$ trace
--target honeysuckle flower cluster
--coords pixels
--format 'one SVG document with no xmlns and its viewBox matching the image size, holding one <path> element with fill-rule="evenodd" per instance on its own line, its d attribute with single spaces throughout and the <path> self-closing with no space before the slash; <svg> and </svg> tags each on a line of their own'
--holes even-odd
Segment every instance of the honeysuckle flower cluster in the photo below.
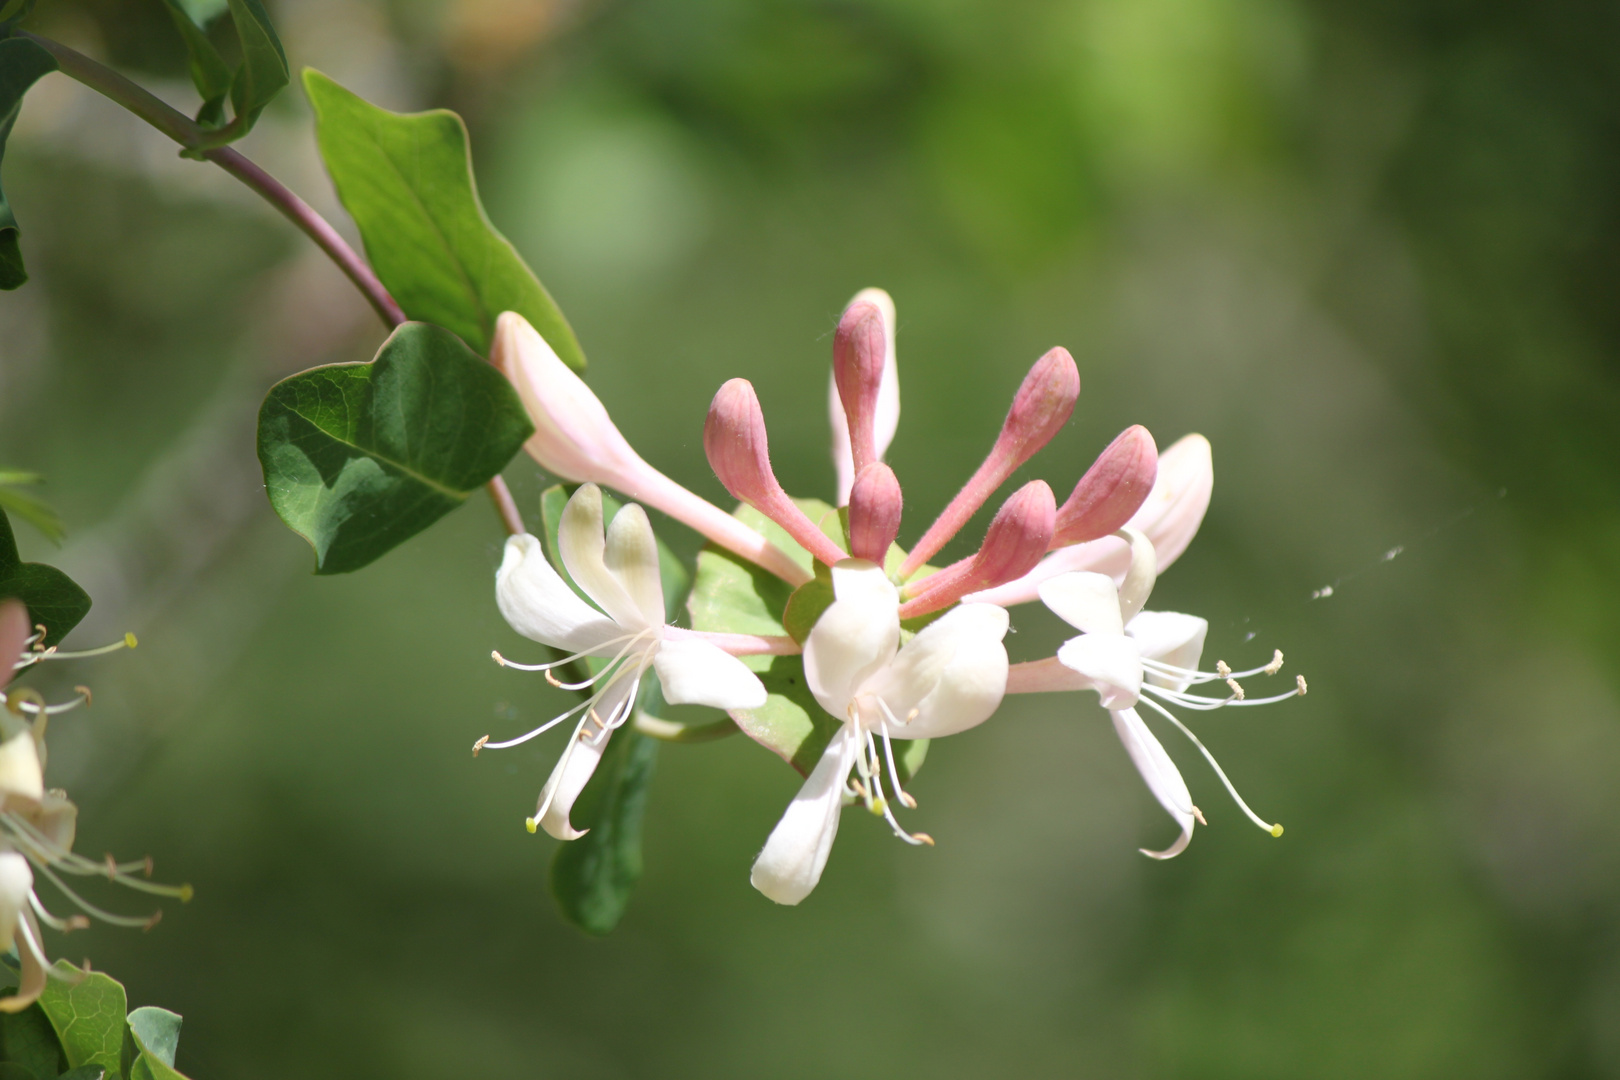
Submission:
<svg viewBox="0 0 1620 1080">
<path fill-rule="evenodd" d="M 655 670 L 667 702 L 713 705 L 742 722 L 767 701 L 767 689 L 739 657 L 801 654 L 805 685 L 836 727 L 755 861 L 750 881 L 776 903 L 797 904 L 814 889 L 825 867 L 845 805 L 862 804 L 909 844 L 933 845 L 931 836 L 903 828 L 894 808 L 915 809 L 894 743 L 955 735 L 991 719 L 1007 693 L 1094 691 L 1150 790 L 1181 828 L 1179 839 L 1153 857 L 1178 855 L 1203 817 L 1174 763 L 1136 710 L 1146 706 L 1191 739 L 1249 818 L 1278 836 L 1282 829 L 1250 812 L 1210 753 L 1168 706 L 1199 711 L 1272 702 L 1306 692 L 1303 677 L 1286 693 L 1251 698 L 1239 680 L 1278 673 L 1283 655 L 1252 671 L 1198 669 L 1208 623 L 1196 616 L 1142 610 L 1158 574 L 1186 550 L 1209 504 L 1213 481 L 1209 443 L 1191 434 L 1160 453 L 1145 427 L 1128 427 L 1100 454 L 1061 504 L 1045 480 L 1032 480 L 1012 492 L 995 511 L 977 551 L 941 568 L 929 563 L 1070 418 L 1081 387 L 1070 353 L 1056 347 L 1037 360 L 1019 387 L 991 453 L 907 551 L 897 546 L 905 506 L 900 481 L 883 459 L 898 428 L 900 403 L 893 302 L 882 290 L 868 289 L 852 299 L 835 332 L 828 408 L 841 528 L 829 532 L 783 489 L 772 471 L 764 414 L 751 383 L 732 378 L 714 396 L 702 433 L 706 457 L 725 490 L 779 527 L 812 561 L 812 570 L 757 530 L 658 472 L 633 450 L 598 399 L 518 314 L 500 316 L 492 358 L 518 389 L 537 430 L 526 447 L 544 469 L 579 485 L 561 517 L 557 546 L 566 582 L 531 534 L 511 537 L 495 581 L 498 606 L 515 631 L 565 654 L 541 665 L 495 659 L 586 695 L 581 704 L 514 739 L 478 742 L 473 749 L 512 747 L 578 717 L 529 824 L 564 840 L 578 838 L 568 814 L 613 732 L 630 722 L 655 735 L 635 707 L 647 669 Z M 656 509 L 793 586 L 819 614 L 796 636 L 707 633 L 668 622 L 651 525 L 639 502 Z M 1011 608 L 1037 599 L 1080 632 L 1049 658 L 1011 664 L 1004 645 Z M 600 484 L 634 500 L 605 525 Z M 591 662 L 589 677 L 563 683 L 554 672 Z M 1216 698 L 1191 691 L 1211 683 L 1227 692 Z"/>
<path fill-rule="evenodd" d="M 123 916 L 94 905 L 64 880 L 64 876 L 104 877 L 130 889 L 190 901 L 190 885 L 170 886 L 151 882 L 152 860 L 119 863 L 110 855 L 98 861 L 73 852 L 78 810 L 63 790 L 44 788 L 45 738 L 49 718 L 90 702 L 90 690 L 81 686 L 72 700 L 49 705 L 38 692 L 9 686 L 14 674 L 50 660 L 85 658 L 136 645 L 134 635 L 102 648 L 70 653 L 45 645 L 46 627 L 30 625 L 27 610 L 19 600 L 0 600 L 0 657 L 9 659 L 0 676 L 0 784 L 0 948 L 15 948 L 21 966 L 17 993 L 0 998 L 0 1012 L 18 1012 L 34 1003 L 51 977 L 61 977 L 47 958 L 40 924 L 65 932 L 88 927 L 92 918 L 116 925 L 150 929 L 161 918 L 161 908 L 149 916 Z M 36 873 L 51 882 L 80 911 L 65 917 L 54 916 L 35 891 Z"/>
</svg>

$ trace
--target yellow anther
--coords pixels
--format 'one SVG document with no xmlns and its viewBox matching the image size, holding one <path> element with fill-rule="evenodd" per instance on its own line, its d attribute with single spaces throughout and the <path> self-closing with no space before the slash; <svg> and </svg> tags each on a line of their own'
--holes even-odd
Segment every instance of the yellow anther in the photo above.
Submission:
<svg viewBox="0 0 1620 1080">
<path fill-rule="evenodd" d="M 534 817 L 525 818 L 525 827 L 530 834 L 536 834 L 538 827 L 538 822 Z"/>
<path fill-rule="evenodd" d="M 919 832 L 911 834 L 913 839 L 923 844 L 931 847 L 935 846 L 935 840 L 928 834 Z"/>
<path fill-rule="evenodd" d="M 142 926 L 143 932 L 152 930 L 161 920 L 163 912 L 161 908 L 156 910 L 150 919 Z"/>
<path fill-rule="evenodd" d="M 136 636 L 133 632 L 127 632 L 124 636 L 124 644 L 130 649 L 135 649 L 138 645 L 138 640 Z"/>
<path fill-rule="evenodd" d="M 887 806 L 886 800 L 881 796 L 872 800 L 868 810 L 875 816 L 884 816 Z"/>
<path fill-rule="evenodd" d="M 503 656 L 496 650 L 492 650 L 491 656 L 493 660 L 503 667 L 506 666 L 506 662 Z"/>
<path fill-rule="evenodd" d="M 917 800 L 907 792 L 901 792 L 899 797 L 903 805 L 910 809 L 915 809 L 917 806 Z"/>
<path fill-rule="evenodd" d="M 85 915 L 77 914 L 67 918 L 62 929 L 64 933 L 89 928 L 90 924 L 90 920 Z"/>
<path fill-rule="evenodd" d="M 192 885 L 188 883 L 180 885 L 178 897 L 182 903 L 189 903 L 194 895 L 194 890 Z"/>
<path fill-rule="evenodd" d="M 1296 677 L 1296 685 L 1299 696 L 1305 696 L 1307 692 L 1307 685 L 1305 677 L 1301 674 Z"/>
<path fill-rule="evenodd" d="M 1200 809 L 1196 805 L 1191 808 L 1191 812 L 1195 819 L 1204 827 L 1208 827 L 1208 823 Z"/>
<path fill-rule="evenodd" d="M 74 687 L 75 691 L 82 696 L 87 707 L 93 703 L 93 696 L 90 688 L 86 685 L 78 685 Z"/>
<path fill-rule="evenodd" d="M 1279 823 L 1277 824 L 1273 824 L 1270 830 L 1272 837 L 1282 837 L 1285 828 Z"/>
</svg>

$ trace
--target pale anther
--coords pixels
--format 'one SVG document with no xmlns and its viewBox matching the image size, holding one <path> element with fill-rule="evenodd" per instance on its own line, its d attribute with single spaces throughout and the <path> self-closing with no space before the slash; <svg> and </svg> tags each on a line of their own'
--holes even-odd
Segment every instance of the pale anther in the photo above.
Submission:
<svg viewBox="0 0 1620 1080">
<path fill-rule="evenodd" d="M 1216 664 L 1216 670 L 1218 675 L 1223 679 L 1229 679 L 1232 675 L 1232 669 L 1222 660 L 1218 660 Z"/>
<path fill-rule="evenodd" d="M 472 750 L 473 756 L 476 757 L 484 746 L 490 740 L 490 736 L 486 734 L 478 739 L 474 744 Z"/>
<path fill-rule="evenodd" d="M 912 839 L 920 843 L 931 847 L 935 846 L 935 841 L 929 834 L 921 832 L 911 834 Z"/>
<path fill-rule="evenodd" d="M 1245 697 L 1244 691 L 1240 684 L 1233 678 L 1226 678 L 1225 681 L 1232 692 L 1233 698 L 1237 701 L 1243 701 Z"/>
<path fill-rule="evenodd" d="M 1279 672 L 1284 662 L 1283 652 L 1279 649 L 1275 649 L 1272 661 L 1262 670 L 1268 675 L 1273 675 Z"/>
<path fill-rule="evenodd" d="M 1296 685 L 1299 696 L 1305 696 L 1307 692 L 1307 685 L 1305 677 L 1301 674 L 1296 676 Z"/>
</svg>

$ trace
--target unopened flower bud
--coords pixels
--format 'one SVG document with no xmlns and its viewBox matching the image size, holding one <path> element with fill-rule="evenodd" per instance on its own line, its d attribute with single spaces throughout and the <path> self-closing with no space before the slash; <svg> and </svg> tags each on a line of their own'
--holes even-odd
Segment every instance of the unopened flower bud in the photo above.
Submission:
<svg viewBox="0 0 1620 1080">
<path fill-rule="evenodd" d="M 1055 526 L 1056 512 L 1055 496 L 1044 481 L 1034 480 L 1017 490 L 997 512 L 988 529 L 983 544 L 976 554 L 918 583 L 913 598 L 901 606 L 901 618 L 908 618 L 946 607 L 964 595 L 993 587 L 1023 576 L 1039 562 L 1049 548 Z"/>
<path fill-rule="evenodd" d="M 757 396 L 749 381 L 737 377 L 724 384 L 713 399 L 704 427 L 704 449 L 710 465 L 728 492 L 772 519 L 817 559 L 830 566 L 842 561 L 846 555 L 793 503 L 775 477 L 770 463 L 765 422 Z"/>
<path fill-rule="evenodd" d="M 1123 432 L 1106 448 L 1080 480 L 1067 501 L 1059 508 L 1052 546 L 1057 548 L 1088 541 L 1111 534 L 1130 521 L 1152 489 L 1157 472 L 1157 449 L 1151 434 L 1142 426 L 1134 425 Z"/>
<path fill-rule="evenodd" d="M 557 357 L 556 353 L 520 314 L 506 311 L 497 318 L 490 361 L 512 381 L 536 430 L 524 447 L 545 470 L 573 482 L 597 482 L 623 488 L 622 474 L 640 461 L 589 387 Z"/>
<path fill-rule="evenodd" d="M 901 487 L 893 471 L 885 464 L 878 462 L 869 465 L 860 472 L 851 491 L 849 505 L 850 555 L 882 565 L 889 549 L 897 537 L 901 520 L 903 503 Z"/>
<path fill-rule="evenodd" d="M 833 370 L 835 382 L 845 414 L 850 440 L 853 468 L 857 476 L 878 458 L 875 429 L 876 409 L 886 361 L 886 332 L 882 313 L 876 304 L 858 299 L 846 309 L 835 333 Z"/>
<path fill-rule="evenodd" d="M 940 550 L 1003 482 L 1056 434 L 1071 416 L 1080 391 L 1080 381 L 1076 365 L 1067 350 L 1057 346 L 1036 362 L 1019 388 L 991 454 L 914 547 L 900 570 L 902 578 L 913 572 Z"/>
<path fill-rule="evenodd" d="M 873 409 L 872 431 L 873 435 L 872 460 L 882 459 L 897 430 L 900 406 L 897 361 L 895 348 L 896 314 L 892 298 L 883 289 L 867 288 L 858 293 L 850 302 L 849 309 L 859 306 L 875 307 L 881 317 L 883 330 L 883 365 Z M 842 403 L 836 361 L 829 379 L 829 415 L 832 431 L 832 452 L 836 473 L 838 505 L 846 505 L 856 474 L 850 439 L 849 421 Z M 835 340 L 835 361 L 838 348 Z"/>
<path fill-rule="evenodd" d="M 0 690 L 10 682 L 14 672 L 14 667 L 27 644 L 31 631 L 27 608 L 20 600 L 8 598 L 0 602 Z"/>
</svg>

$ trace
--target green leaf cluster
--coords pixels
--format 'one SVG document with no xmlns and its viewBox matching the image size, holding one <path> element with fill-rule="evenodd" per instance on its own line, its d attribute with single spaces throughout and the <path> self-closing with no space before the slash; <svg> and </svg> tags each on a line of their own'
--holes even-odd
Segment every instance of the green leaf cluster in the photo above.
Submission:
<svg viewBox="0 0 1620 1080">
<path fill-rule="evenodd" d="M 511 245 L 491 224 L 479 200 L 471 167 L 466 129 L 459 115 L 444 109 L 404 115 L 372 105 L 316 70 L 304 70 L 304 85 L 316 113 L 319 148 L 338 194 L 359 229 L 373 269 L 408 317 L 434 323 L 455 332 L 479 354 L 488 356 L 497 315 L 509 310 L 524 315 L 564 362 L 581 371 L 586 363 L 575 335 L 554 301 Z"/>
<path fill-rule="evenodd" d="M 0 40 L 0 163 L 3 163 L 5 147 L 27 90 L 42 76 L 57 69 L 57 61 L 43 47 L 25 38 L 8 37 Z M 21 254 L 18 223 L 4 193 L 0 189 L 0 290 L 15 290 L 27 281 L 27 274 Z"/>
<path fill-rule="evenodd" d="M 534 430 L 511 384 L 445 328 L 422 323 L 405 323 L 391 335 L 371 362 L 323 366 L 294 375 L 273 387 L 259 410 L 258 450 L 270 502 L 286 524 L 312 544 L 318 574 L 343 573 L 363 567 L 442 517 L 497 474 Z"/>
<path fill-rule="evenodd" d="M 126 988 L 105 973 L 82 971 L 60 960 L 38 1001 L 17 1013 L 0 1013 L 0 1080 L 186 1080 L 175 1067 L 182 1017 L 165 1009 L 149 1006 L 127 1011 Z M 18 984 L 13 960 L 0 967 L 0 983 Z"/>
<path fill-rule="evenodd" d="M 260 0 L 162 0 L 187 48 L 190 75 L 203 103 L 195 119 L 208 132 L 199 146 L 187 151 L 192 154 L 239 139 L 251 130 L 263 109 L 290 82 L 290 71 L 284 50 Z M 229 9 L 241 60 L 233 69 L 212 42 L 206 25 Z M 230 101 L 232 120 L 226 121 L 226 100 Z"/>
<path fill-rule="evenodd" d="M 31 623 L 44 625 L 47 629 L 43 644 L 54 646 L 81 621 L 92 605 L 88 594 L 63 572 L 48 565 L 21 561 L 9 520 L 4 512 L 0 510 L 0 598 L 19 598 L 27 606 Z"/>
</svg>

